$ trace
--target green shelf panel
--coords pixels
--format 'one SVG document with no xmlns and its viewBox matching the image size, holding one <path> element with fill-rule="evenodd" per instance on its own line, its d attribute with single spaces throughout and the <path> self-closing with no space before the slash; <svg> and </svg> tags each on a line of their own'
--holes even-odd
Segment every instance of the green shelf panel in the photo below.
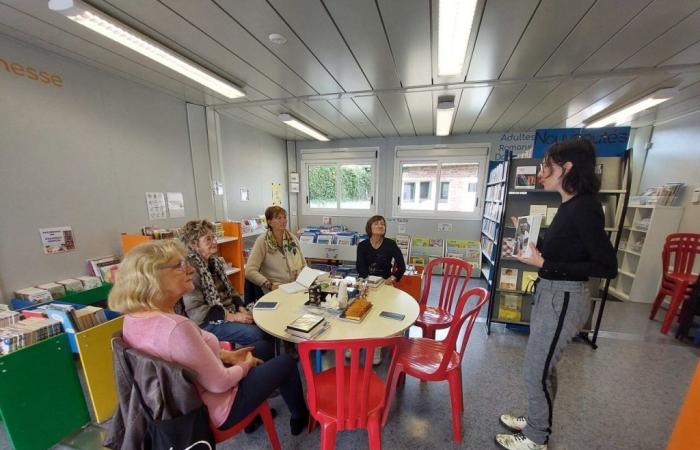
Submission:
<svg viewBox="0 0 700 450">
<path fill-rule="evenodd" d="M 100 301 L 106 300 L 113 284 L 105 283 L 102 286 L 81 292 L 69 292 L 65 297 L 57 299 L 57 301 L 77 304 L 86 305 L 90 305 Z"/>
<path fill-rule="evenodd" d="M 44 450 L 56 444 L 63 438 L 75 432 L 91 420 L 77 373 L 67 336 L 62 334 L 0 357 L 0 414 L 8 436 L 15 450 Z"/>
</svg>

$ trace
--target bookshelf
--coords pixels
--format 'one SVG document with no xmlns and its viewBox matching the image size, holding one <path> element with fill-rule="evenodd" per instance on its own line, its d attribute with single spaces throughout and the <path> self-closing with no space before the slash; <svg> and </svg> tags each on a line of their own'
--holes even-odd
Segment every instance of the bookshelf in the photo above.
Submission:
<svg viewBox="0 0 700 450">
<path fill-rule="evenodd" d="M 652 303 L 661 279 L 661 255 L 666 236 L 677 231 L 682 217 L 683 207 L 636 205 L 628 205 L 628 213 L 625 218 L 621 231 L 620 245 L 617 250 L 618 268 L 618 277 L 611 282 L 609 292 L 616 298 L 621 300 L 648 303 Z"/>
<path fill-rule="evenodd" d="M 536 173 L 540 159 L 512 159 L 508 172 L 508 180 L 503 199 L 501 215 L 499 223 L 491 224 L 492 220 L 486 217 L 482 229 L 482 247 L 485 239 L 496 238 L 493 252 L 484 252 L 484 259 L 490 268 L 484 274 L 488 281 L 491 294 L 487 316 L 487 329 L 490 333 L 491 323 L 502 323 L 508 325 L 529 325 L 531 309 L 532 290 L 523 275 L 531 277 L 538 270 L 511 257 L 502 257 L 501 252 L 504 240 L 514 236 L 516 229 L 509 218 L 530 215 L 536 211 L 547 211 L 541 225 L 540 233 L 545 233 L 550 221 L 562 200 L 557 192 L 547 191 L 536 185 L 525 188 L 522 183 L 522 178 L 518 181 L 518 175 Z M 629 168 L 630 152 L 628 149 L 623 156 L 596 158 L 601 166 L 601 187 L 599 198 L 604 208 L 605 222 L 605 229 L 609 234 L 613 247 L 617 249 L 624 230 L 623 226 L 627 216 L 628 190 L 632 179 Z M 594 302 L 594 308 L 599 304 L 595 326 L 592 326 L 593 310 L 586 328 L 593 331 L 593 338 L 591 342 L 594 347 L 608 293 L 613 294 L 617 280 L 612 283 L 608 280 L 591 279 L 591 291 Z"/>
</svg>

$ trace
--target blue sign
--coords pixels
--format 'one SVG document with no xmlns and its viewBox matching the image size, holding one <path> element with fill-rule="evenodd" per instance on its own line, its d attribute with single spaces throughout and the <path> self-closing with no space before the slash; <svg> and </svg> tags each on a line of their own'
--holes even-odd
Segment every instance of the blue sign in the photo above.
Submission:
<svg viewBox="0 0 700 450">
<path fill-rule="evenodd" d="M 553 129 L 538 129 L 535 133 L 533 153 L 533 158 L 542 158 L 549 147 L 558 142 L 571 138 L 581 137 L 592 141 L 596 148 L 596 153 L 599 157 L 622 156 L 627 148 L 630 134 L 630 127 L 611 127 L 607 128 L 575 128 Z"/>
</svg>

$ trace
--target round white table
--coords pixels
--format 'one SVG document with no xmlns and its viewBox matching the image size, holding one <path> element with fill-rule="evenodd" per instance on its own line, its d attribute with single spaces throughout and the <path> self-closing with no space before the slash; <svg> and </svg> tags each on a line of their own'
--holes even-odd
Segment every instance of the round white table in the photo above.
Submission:
<svg viewBox="0 0 700 450">
<path fill-rule="evenodd" d="M 378 288 L 370 289 L 368 293 L 368 299 L 373 305 L 366 317 L 359 323 L 339 319 L 331 313 L 324 314 L 330 325 L 328 329 L 314 339 L 317 340 L 326 340 L 385 337 L 400 335 L 415 322 L 419 313 L 419 306 L 415 299 L 405 292 L 391 286 L 383 285 Z M 267 294 L 258 301 L 278 301 L 278 307 L 274 310 L 260 310 L 253 308 L 253 317 L 258 327 L 269 334 L 283 340 L 298 343 L 305 339 L 285 333 L 287 325 L 303 314 L 315 311 L 307 311 L 303 306 L 309 297 L 307 292 L 288 294 L 278 289 Z M 378 316 L 381 311 L 386 311 L 404 314 L 405 318 L 401 321 Z"/>
</svg>

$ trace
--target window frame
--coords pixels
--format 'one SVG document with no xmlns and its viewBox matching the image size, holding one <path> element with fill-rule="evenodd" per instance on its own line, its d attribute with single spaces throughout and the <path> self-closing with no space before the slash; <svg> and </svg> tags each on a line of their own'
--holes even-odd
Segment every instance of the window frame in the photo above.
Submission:
<svg viewBox="0 0 700 450">
<path fill-rule="evenodd" d="M 490 149 L 490 144 L 463 144 L 454 146 L 445 146 L 441 148 L 435 148 L 435 146 L 419 146 L 397 147 L 395 151 L 394 164 L 394 179 L 392 197 L 392 216 L 398 218 L 431 219 L 466 220 L 482 220 L 483 214 L 483 194 L 486 184 L 488 160 L 488 156 Z M 476 205 L 474 211 L 470 212 L 446 211 L 441 211 L 437 208 L 440 203 L 440 191 L 436 189 L 434 209 L 429 211 L 419 210 L 402 210 L 400 204 L 403 200 L 402 168 L 404 164 L 411 164 L 436 163 L 440 166 L 445 163 L 465 163 L 478 164 L 478 173 L 476 195 Z M 437 186 L 443 181 L 438 175 L 434 181 Z"/>
<path fill-rule="evenodd" d="M 305 159 L 303 153 L 300 163 L 301 174 L 300 179 L 301 184 L 300 189 L 303 215 L 346 217 L 366 217 L 376 214 L 377 208 L 377 188 L 378 152 L 373 149 L 369 151 L 357 151 L 339 152 L 335 150 L 333 155 L 325 152 L 310 152 L 305 154 L 311 156 Z M 371 169 L 370 192 L 370 209 L 345 209 L 340 207 L 340 195 L 341 191 L 340 178 L 340 168 L 345 165 L 369 165 Z M 336 208 L 311 208 L 309 198 L 309 188 L 308 179 L 309 167 L 316 166 L 327 166 L 333 164 L 336 168 Z"/>
</svg>

